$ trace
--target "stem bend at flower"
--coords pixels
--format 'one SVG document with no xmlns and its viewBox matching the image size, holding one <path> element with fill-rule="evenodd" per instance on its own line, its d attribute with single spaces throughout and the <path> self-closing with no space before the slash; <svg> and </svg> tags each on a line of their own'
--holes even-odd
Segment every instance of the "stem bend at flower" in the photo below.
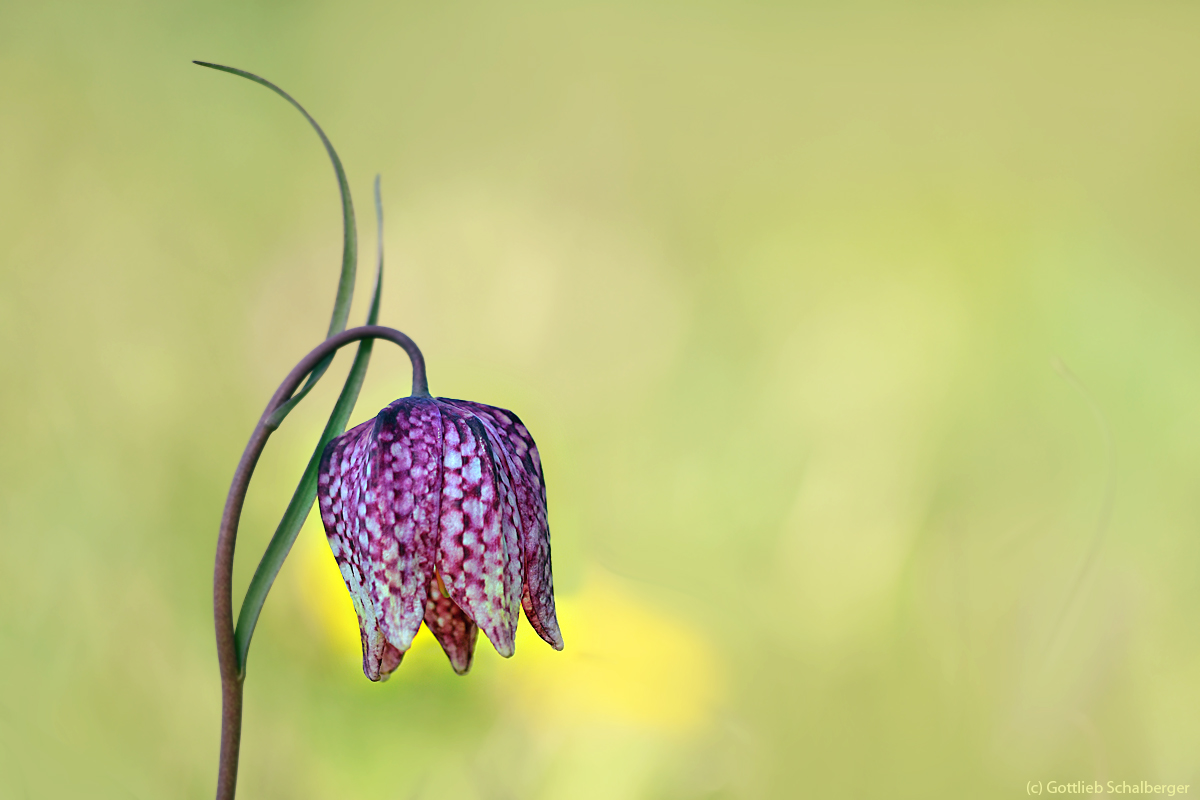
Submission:
<svg viewBox="0 0 1200 800">
<path fill-rule="evenodd" d="M 222 737 L 217 793 L 218 800 L 232 800 L 235 790 L 240 737 L 244 665 L 239 658 L 235 637 L 232 596 L 232 571 L 237 531 L 250 479 L 267 441 L 274 429 L 270 424 L 273 413 L 294 394 L 304 379 L 326 358 L 345 345 L 365 339 L 384 339 L 399 345 L 409 356 L 413 369 L 412 396 L 429 397 L 424 358 L 416 344 L 404 333 L 384 326 L 366 325 L 341 332 L 325 340 L 302 359 L 285 379 L 269 402 L 253 432 L 235 472 L 221 522 L 214 573 L 214 617 L 223 696 Z"/>
</svg>

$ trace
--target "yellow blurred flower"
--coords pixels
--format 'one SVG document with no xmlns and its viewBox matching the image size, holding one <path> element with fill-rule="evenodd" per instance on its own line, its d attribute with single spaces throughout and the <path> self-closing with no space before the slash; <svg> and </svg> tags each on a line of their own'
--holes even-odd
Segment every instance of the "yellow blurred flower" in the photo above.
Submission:
<svg viewBox="0 0 1200 800">
<path fill-rule="evenodd" d="M 607 722 L 670 732 L 685 732 L 700 729 L 710 720 L 722 695 L 723 671 L 718 653 L 704 635 L 673 614 L 646 601 L 628 583 L 598 568 L 591 568 L 579 592 L 558 598 L 558 619 L 569 640 L 566 650 L 558 653 L 547 647 L 527 624 L 519 628 L 516 642 L 522 658 L 504 663 L 498 678 L 501 688 L 537 725 L 585 725 Z M 332 649 L 351 658 L 359 657 L 361 646 L 356 617 L 340 573 L 314 516 L 297 539 L 293 556 L 302 573 L 302 604 L 306 614 L 321 632 Z M 432 635 L 424 627 L 413 641 L 412 654 L 438 646 Z"/>
<path fill-rule="evenodd" d="M 558 598 L 558 619 L 569 640 L 564 652 L 552 651 L 527 624 L 519 628 L 516 642 L 522 658 L 504 663 L 499 678 L 502 693 L 512 698 L 537 724 L 572 725 L 613 722 L 677 733 L 701 728 L 709 721 L 722 694 L 723 670 L 717 652 L 705 636 L 678 617 L 644 600 L 630 584 L 599 568 L 591 568 L 579 592 Z M 302 602 L 305 612 L 335 651 L 357 659 L 362 646 L 355 613 L 336 563 L 314 515 L 297 539 L 293 556 L 302 573 Z M 411 655 L 438 644 L 424 626 L 414 640 Z"/>
<path fill-rule="evenodd" d="M 681 732 L 702 728 L 711 717 L 721 694 L 722 670 L 716 652 L 704 636 L 678 617 L 643 600 L 627 583 L 597 568 L 591 569 L 579 594 L 559 597 L 558 618 L 569 644 L 560 654 L 547 649 L 528 626 L 519 629 L 517 645 L 523 656 L 504 671 L 503 687 L 537 723 L 586 725 L 597 722 L 615 722 L 656 729 Z"/>
</svg>

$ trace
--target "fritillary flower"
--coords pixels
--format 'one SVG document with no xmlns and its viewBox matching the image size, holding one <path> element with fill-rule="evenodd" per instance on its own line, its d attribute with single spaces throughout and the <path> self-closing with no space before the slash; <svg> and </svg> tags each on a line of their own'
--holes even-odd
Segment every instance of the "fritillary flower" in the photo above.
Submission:
<svg viewBox="0 0 1200 800">
<path fill-rule="evenodd" d="M 372 680 L 384 680 L 397 668 L 423 622 L 444 648 L 454 670 L 463 675 L 470 668 L 479 629 L 503 657 L 512 656 L 520 607 L 534 630 L 556 650 L 564 647 L 555 612 L 545 485 L 537 446 L 519 418 L 509 411 L 469 401 L 415 396 L 395 401 L 371 420 L 330 441 L 318 471 L 317 500 L 329 543 L 350 593 L 360 625 L 364 673 Z"/>
</svg>

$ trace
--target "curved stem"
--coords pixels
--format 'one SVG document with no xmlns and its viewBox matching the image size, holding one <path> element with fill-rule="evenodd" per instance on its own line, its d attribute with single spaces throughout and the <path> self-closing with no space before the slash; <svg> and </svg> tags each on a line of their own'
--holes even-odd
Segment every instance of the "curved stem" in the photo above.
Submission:
<svg viewBox="0 0 1200 800">
<path fill-rule="evenodd" d="M 237 531 L 250 479 L 267 441 L 274 429 L 269 423 L 274 411 L 292 396 L 306 376 L 326 358 L 345 345 L 364 339 L 384 339 L 398 344 L 409 356 L 413 367 L 412 396 L 429 397 L 423 356 L 413 341 L 400 331 L 382 326 L 368 325 L 344 331 L 325 340 L 302 359 L 292 370 L 271 399 L 251 436 L 235 472 L 223 513 L 217 547 L 214 575 L 214 613 L 218 656 L 222 685 L 222 731 L 216 800 L 234 800 L 240 744 L 244 669 L 238 659 L 235 637 L 232 596 L 232 571 Z"/>
</svg>

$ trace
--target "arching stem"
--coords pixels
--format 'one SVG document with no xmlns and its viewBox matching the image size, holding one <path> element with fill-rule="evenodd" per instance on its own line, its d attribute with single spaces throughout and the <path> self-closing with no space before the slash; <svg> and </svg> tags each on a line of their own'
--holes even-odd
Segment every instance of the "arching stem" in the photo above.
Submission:
<svg viewBox="0 0 1200 800">
<path fill-rule="evenodd" d="M 244 665 L 239 664 L 235 635 L 232 595 L 232 572 L 237 531 L 251 476 L 267 441 L 274 429 L 269 423 L 276 409 L 291 398 L 304 379 L 325 359 L 347 344 L 366 339 L 384 339 L 399 345 L 409 355 L 413 369 L 412 396 L 429 397 L 424 358 L 415 343 L 402 332 L 383 326 L 368 325 L 344 331 L 325 340 L 302 359 L 292 370 L 271 399 L 251 436 L 235 472 L 223 513 L 217 547 L 214 574 L 214 614 L 218 655 L 222 685 L 222 730 L 219 769 L 216 796 L 217 800 L 234 800 L 240 745 L 244 673 Z"/>
</svg>

